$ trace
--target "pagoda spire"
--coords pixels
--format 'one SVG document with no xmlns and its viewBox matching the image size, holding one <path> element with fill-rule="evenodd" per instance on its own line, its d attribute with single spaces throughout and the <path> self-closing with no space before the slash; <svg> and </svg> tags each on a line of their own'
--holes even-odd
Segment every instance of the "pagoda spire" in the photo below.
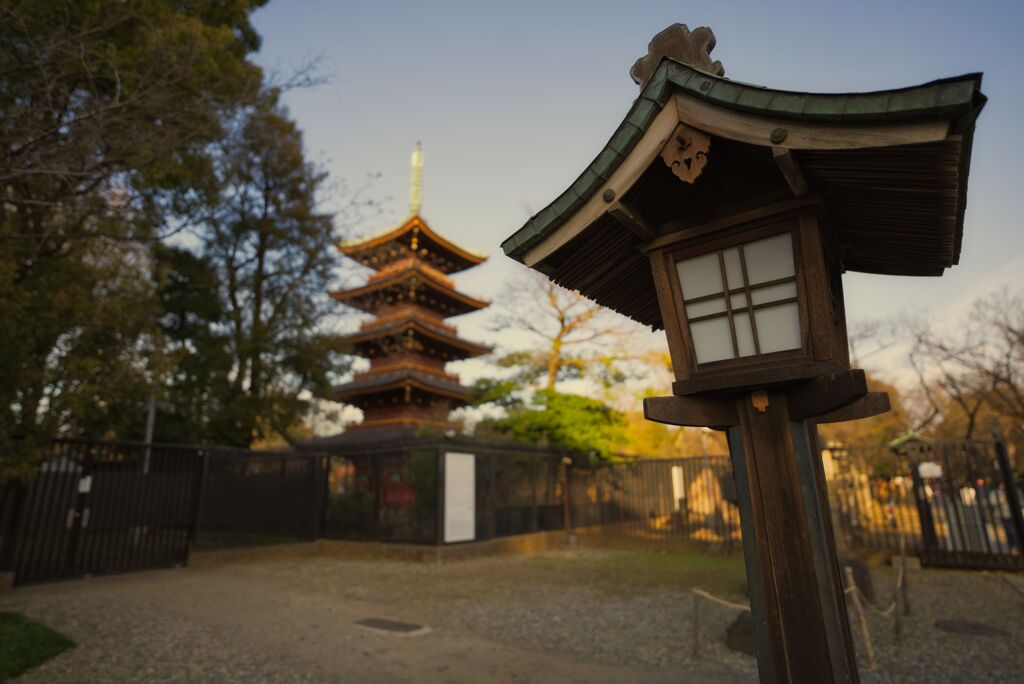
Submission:
<svg viewBox="0 0 1024 684">
<path fill-rule="evenodd" d="M 411 165 L 410 210 L 411 215 L 415 216 L 419 214 L 421 206 L 422 176 L 423 156 L 420 141 L 417 141 L 416 146 L 411 156 Z"/>
</svg>

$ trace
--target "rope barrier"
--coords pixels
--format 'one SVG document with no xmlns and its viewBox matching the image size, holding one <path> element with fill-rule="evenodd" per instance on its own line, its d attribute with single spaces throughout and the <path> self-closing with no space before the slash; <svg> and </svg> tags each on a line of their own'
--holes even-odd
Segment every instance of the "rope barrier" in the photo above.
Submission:
<svg viewBox="0 0 1024 684">
<path fill-rule="evenodd" d="M 845 594 L 850 594 L 856 590 L 862 602 L 869 608 L 882 617 L 890 617 L 894 612 L 897 606 L 897 601 L 894 599 L 884 610 L 878 607 L 869 601 L 859 586 L 855 584 L 843 590 Z M 904 572 L 902 566 L 898 570 L 896 587 L 895 592 L 898 594 L 902 587 L 904 579 Z"/>
<path fill-rule="evenodd" d="M 896 605 L 895 601 L 891 603 L 888 607 L 883 610 L 877 607 L 871 602 L 867 598 L 857 585 L 845 588 L 844 593 L 848 594 L 857 593 L 863 603 L 877 614 L 883 617 L 889 617 L 895 609 Z"/>
<path fill-rule="evenodd" d="M 750 606 L 745 604 L 735 603 L 715 596 L 705 591 L 698 588 L 692 588 L 691 590 L 694 594 L 714 603 L 730 608 L 743 611 L 750 612 L 751 610 Z"/>
</svg>

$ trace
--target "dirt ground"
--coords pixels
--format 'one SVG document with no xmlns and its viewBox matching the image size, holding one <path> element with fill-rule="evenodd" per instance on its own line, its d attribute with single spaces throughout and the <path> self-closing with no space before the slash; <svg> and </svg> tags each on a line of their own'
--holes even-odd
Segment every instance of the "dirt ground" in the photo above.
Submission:
<svg viewBox="0 0 1024 684">
<path fill-rule="evenodd" d="M 702 603 L 695 650 L 691 585 L 743 602 L 744 574 L 741 560 L 696 554 L 577 550 L 462 561 L 438 566 L 412 562 L 311 557 L 133 574 L 26 587 L 0 597 L 0 610 L 18 610 L 70 636 L 78 646 L 21 678 L 18 682 L 592 682 L 756 682 L 755 660 L 724 648 L 723 632 L 737 613 L 725 607 Z M 911 574 L 913 615 L 906 620 L 900 643 L 893 642 L 891 623 L 876 615 L 870 618 L 880 665 L 878 673 L 863 672 L 865 681 L 1013 681 L 1024 668 L 1024 597 L 996 574 L 919 571 Z M 931 623 L 942 617 L 979 620 L 1006 632 L 1003 636 L 967 636 L 937 631 Z M 370 616 L 426 625 L 429 631 L 412 637 L 369 631 L 354 622 Z M 893 579 L 880 569 L 874 584 L 882 597 Z"/>
</svg>

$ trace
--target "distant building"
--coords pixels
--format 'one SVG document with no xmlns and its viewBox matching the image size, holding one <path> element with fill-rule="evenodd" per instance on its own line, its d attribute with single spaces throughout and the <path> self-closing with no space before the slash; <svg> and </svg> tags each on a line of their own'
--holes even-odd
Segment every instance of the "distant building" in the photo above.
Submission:
<svg viewBox="0 0 1024 684">
<path fill-rule="evenodd" d="M 458 246 L 432 229 L 420 215 L 420 181 L 423 157 L 418 144 L 412 158 L 412 184 L 409 216 L 395 227 L 368 238 L 343 242 L 339 247 L 343 255 L 377 271 L 362 286 L 331 293 L 336 301 L 376 316 L 347 338 L 355 353 L 370 360 L 369 370 L 355 374 L 352 380 L 334 388 L 334 398 L 363 410 L 364 422 L 349 427 L 343 434 L 317 442 L 343 443 L 374 443 L 409 436 L 425 429 L 441 433 L 460 427 L 448 418 L 451 411 L 468 403 L 468 391 L 455 375 L 445 372 L 446 363 L 486 354 L 491 348 L 462 338 L 444 319 L 483 309 L 490 303 L 458 291 L 449 276 L 482 263 L 486 256 Z"/>
</svg>

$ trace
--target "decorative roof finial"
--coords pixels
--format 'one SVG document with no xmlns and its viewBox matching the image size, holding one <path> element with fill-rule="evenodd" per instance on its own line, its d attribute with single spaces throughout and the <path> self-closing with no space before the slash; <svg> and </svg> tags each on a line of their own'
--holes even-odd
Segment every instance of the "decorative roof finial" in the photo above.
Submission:
<svg viewBox="0 0 1024 684">
<path fill-rule="evenodd" d="M 717 76 L 724 76 L 724 69 L 720 61 L 712 61 L 709 54 L 715 47 L 716 41 L 713 31 L 707 27 L 698 27 L 691 32 L 685 24 L 676 23 L 659 32 L 649 43 L 648 54 L 635 62 L 630 71 L 630 76 L 642 89 L 653 74 L 664 56 Z"/>
<path fill-rule="evenodd" d="M 410 201 L 410 211 L 412 215 L 418 215 L 421 207 L 421 201 L 423 156 L 420 141 L 417 141 L 416 147 L 412 153 L 411 160 L 412 171 L 411 178 Z"/>
</svg>

